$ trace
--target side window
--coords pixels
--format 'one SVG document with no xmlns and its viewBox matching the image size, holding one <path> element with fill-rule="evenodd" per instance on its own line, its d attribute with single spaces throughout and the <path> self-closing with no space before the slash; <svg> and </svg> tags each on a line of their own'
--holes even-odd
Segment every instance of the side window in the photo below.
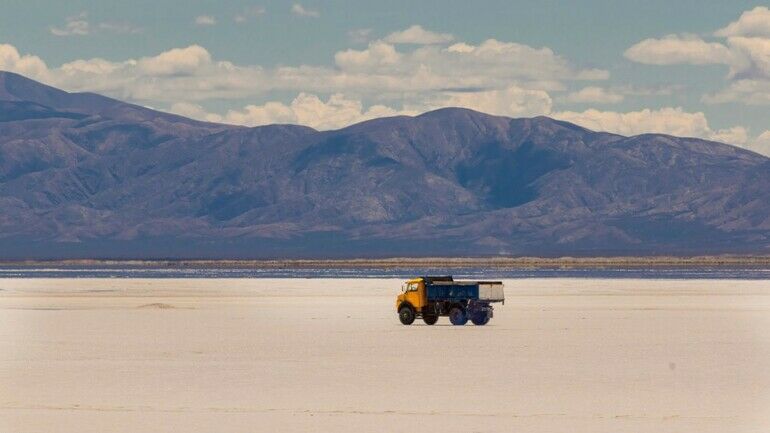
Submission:
<svg viewBox="0 0 770 433">
<path fill-rule="evenodd" d="M 410 283 L 408 286 L 407 291 L 417 291 L 418 287 L 419 286 L 415 283 Z"/>
</svg>

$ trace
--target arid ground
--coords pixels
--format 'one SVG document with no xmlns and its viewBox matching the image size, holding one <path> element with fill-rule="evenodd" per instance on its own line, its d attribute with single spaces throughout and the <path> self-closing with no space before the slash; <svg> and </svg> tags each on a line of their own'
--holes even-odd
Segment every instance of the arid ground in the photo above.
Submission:
<svg viewBox="0 0 770 433">
<path fill-rule="evenodd" d="M 506 281 L 507 300 L 487 327 L 451 327 L 443 317 L 435 327 L 400 325 L 393 306 L 401 281 L 372 279 L 226 279 L 159 280 L 117 279 L 0 279 L 0 432 L 102 433 L 107 432 L 440 432 L 674 432 L 717 433 L 770 431 L 770 281 L 529 279 Z"/>
</svg>

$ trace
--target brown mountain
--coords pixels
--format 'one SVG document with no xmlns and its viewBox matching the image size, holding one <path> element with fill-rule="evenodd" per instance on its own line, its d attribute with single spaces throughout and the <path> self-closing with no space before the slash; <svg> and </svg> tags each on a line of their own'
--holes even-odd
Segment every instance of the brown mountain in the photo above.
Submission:
<svg viewBox="0 0 770 433">
<path fill-rule="evenodd" d="M 770 159 L 727 144 L 655 134 L 628 137 L 593 131 L 549 118 L 509 119 L 462 109 L 443 109 L 417 116 L 375 119 L 339 130 L 320 132 L 303 126 L 277 125 L 249 128 L 199 122 L 95 95 L 63 92 L 14 74 L 0 72 L 0 258 L 123 257 L 339 257 L 354 256 L 536 254 L 541 255 L 770 253 Z"/>
</svg>

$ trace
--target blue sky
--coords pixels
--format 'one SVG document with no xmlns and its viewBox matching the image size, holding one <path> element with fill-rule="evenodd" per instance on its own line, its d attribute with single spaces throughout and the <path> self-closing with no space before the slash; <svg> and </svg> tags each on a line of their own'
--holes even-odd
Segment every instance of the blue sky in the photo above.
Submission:
<svg viewBox="0 0 770 433">
<path fill-rule="evenodd" d="M 618 133 L 660 132 L 715 139 L 770 153 L 770 12 L 762 3 L 738 1 L 621 2 L 605 0 L 565 1 L 313 1 L 293 2 L 271 1 L 131 1 L 12 1 L 0 16 L 0 69 L 12 70 L 71 91 L 94 91 L 155 108 L 204 119 L 252 125 L 276 122 L 305 124 L 327 130 L 381 115 L 413 114 L 445 106 L 455 105 L 513 117 L 547 115 Z"/>
</svg>

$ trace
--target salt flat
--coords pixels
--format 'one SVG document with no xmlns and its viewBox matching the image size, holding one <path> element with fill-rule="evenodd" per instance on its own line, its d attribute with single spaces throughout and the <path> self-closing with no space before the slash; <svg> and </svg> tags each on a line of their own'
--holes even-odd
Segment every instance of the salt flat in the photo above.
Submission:
<svg viewBox="0 0 770 433">
<path fill-rule="evenodd" d="M 435 326 L 400 326 L 393 306 L 401 281 L 377 279 L 190 279 L 0 279 L 0 432 L 366 432 L 464 431 L 473 432 L 770 432 L 770 281 L 528 279 L 506 281 L 507 300 L 487 327 L 451 327 L 445 317 Z"/>
</svg>

